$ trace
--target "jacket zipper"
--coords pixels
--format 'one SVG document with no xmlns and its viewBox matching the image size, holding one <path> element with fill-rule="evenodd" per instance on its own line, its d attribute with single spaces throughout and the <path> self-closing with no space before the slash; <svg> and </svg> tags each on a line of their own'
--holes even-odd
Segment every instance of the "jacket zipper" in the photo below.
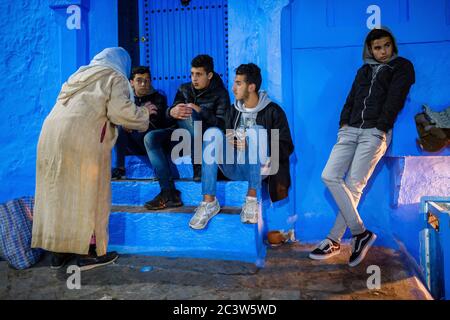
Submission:
<svg viewBox="0 0 450 320">
<path fill-rule="evenodd" d="M 372 80 L 371 78 L 371 83 L 368 94 L 365 98 L 364 101 L 364 107 L 362 111 L 361 118 L 362 116 L 362 123 L 360 127 L 360 130 L 363 126 L 365 121 L 364 120 L 364 111 L 365 111 L 367 107 L 366 104 L 366 100 L 370 97 L 373 85 L 375 81 L 377 75 L 383 66 L 384 65 L 380 65 L 378 66 L 377 66 L 375 71 L 373 71 Z"/>
<path fill-rule="evenodd" d="M 191 84 L 191 90 L 194 96 L 194 104 L 197 104 L 197 99 L 204 94 L 210 90 L 210 88 L 209 88 L 197 95 L 196 96 L 195 91 Z M 185 101 L 187 101 L 187 97 L 185 95 Z"/>
<path fill-rule="evenodd" d="M 362 112 L 362 123 L 360 127 L 361 129 L 364 123 L 364 117 L 363 119 L 364 112 L 366 108 L 366 101 L 369 97 L 371 94 L 372 87 L 376 79 L 377 74 L 381 71 L 382 68 L 387 67 L 393 70 L 394 68 L 388 64 L 382 64 L 377 67 L 377 68 L 374 75 L 373 76 L 371 82 L 371 86 L 370 86 L 368 95 L 364 100 L 364 108 Z"/>
<path fill-rule="evenodd" d="M 234 127 L 233 125 L 235 131 L 236 131 L 237 125 L 238 122 L 242 112 L 241 113 L 238 109 L 238 115 L 237 113 L 236 119 L 234 123 Z"/>
</svg>

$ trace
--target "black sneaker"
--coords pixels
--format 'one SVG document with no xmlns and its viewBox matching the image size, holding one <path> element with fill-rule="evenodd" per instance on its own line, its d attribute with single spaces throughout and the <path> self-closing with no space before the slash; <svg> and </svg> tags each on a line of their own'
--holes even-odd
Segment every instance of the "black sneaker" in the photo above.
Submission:
<svg viewBox="0 0 450 320">
<path fill-rule="evenodd" d="M 199 164 L 194 164 L 193 167 L 193 180 L 197 182 L 201 181 L 201 175 L 202 177 L 201 169 L 201 165 Z"/>
<path fill-rule="evenodd" d="M 316 260 L 324 260 L 332 257 L 340 253 L 340 244 L 331 240 L 327 238 L 321 242 L 309 255 L 310 258 Z"/>
<path fill-rule="evenodd" d="M 351 241 L 352 249 L 352 253 L 349 262 L 349 266 L 353 267 L 359 264 L 365 257 L 369 249 L 375 241 L 377 237 L 373 232 L 367 230 L 361 234 L 354 236 Z"/>
<path fill-rule="evenodd" d="M 119 180 L 124 179 L 126 178 L 125 173 L 126 173 L 124 168 L 113 168 L 111 172 L 111 179 L 114 180 Z"/>
<path fill-rule="evenodd" d="M 149 210 L 162 210 L 160 209 L 179 207 L 183 206 L 183 204 L 180 197 L 180 191 L 176 190 L 163 190 L 153 199 L 145 203 L 144 206 Z"/>
<path fill-rule="evenodd" d="M 70 253 L 59 253 L 53 252 L 52 255 L 50 268 L 53 269 L 59 269 L 65 266 L 74 256 L 74 254 Z"/>
<path fill-rule="evenodd" d="M 84 271 L 103 266 L 110 264 L 116 261 L 119 255 L 115 252 L 109 252 L 102 256 L 87 256 L 79 257 L 77 262 L 77 266 L 79 267 L 81 271 Z"/>
</svg>

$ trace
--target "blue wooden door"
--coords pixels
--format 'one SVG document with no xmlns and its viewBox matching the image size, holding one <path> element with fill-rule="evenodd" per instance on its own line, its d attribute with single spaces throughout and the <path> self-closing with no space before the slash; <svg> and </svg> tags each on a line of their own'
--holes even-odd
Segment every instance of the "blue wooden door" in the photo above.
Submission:
<svg viewBox="0 0 450 320">
<path fill-rule="evenodd" d="M 216 71 L 226 84 L 228 72 L 228 35 L 227 0 L 191 0 L 188 5 L 183 5 L 181 0 L 166 0 L 162 1 L 140 0 L 140 64 L 150 66 L 152 74 L 153 86 L 165 92 L 168 98 L 169 106 L 172 102 L 178 87 L 181 83 L 190 82 L 190 63 L 193 57 L 199 54 L 208 54 L 213 57 Z"/>
</svg>

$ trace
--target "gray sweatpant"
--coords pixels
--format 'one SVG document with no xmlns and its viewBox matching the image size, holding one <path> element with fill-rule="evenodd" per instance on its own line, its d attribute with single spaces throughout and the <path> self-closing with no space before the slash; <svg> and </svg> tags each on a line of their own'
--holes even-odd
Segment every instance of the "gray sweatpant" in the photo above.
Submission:
<svg viewBox="0 0 450 320">
<path fill-rule="evenodd" d="M 392 131 L 390 130 L 387 134 L 375 128 L 367 129 L 363 129 L 347 126 L 340 129 L 338 133 L 338 139 L 332 150 L 327 163 L 322 173 L 322 179 L 331 193 L 339 209 L 335 223 L 328 236 L 333 241 L 340 242 L 348 225 L 353 236 L 364 232 L 365 228 L 357 209 L 363 191 L 378 162 L 385 153 L 391 141 Z"/>
</svg>

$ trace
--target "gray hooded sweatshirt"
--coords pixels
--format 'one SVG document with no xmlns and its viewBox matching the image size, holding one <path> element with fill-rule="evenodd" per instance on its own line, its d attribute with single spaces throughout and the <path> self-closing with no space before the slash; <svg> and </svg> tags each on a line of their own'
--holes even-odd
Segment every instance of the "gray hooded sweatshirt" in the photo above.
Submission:
<svg viewBox="0 0 450 320">
<path fill-rule="evenodd" d="M 364 42 L 363 57 L 363 61 L 368 64 L 373 66 L 378 65 L 382 65 L 383 63 L 376 61 L 371 53 L 367 44 L 367 41 Z M 393 41 L 393 53 L 392 57 L 385 63 L 388 63 L 398 57 L 398 49 L 397 45 L 396 40 L 392 32 L 386 27 L 381 27 L 382 30 L 387 31 L 390 35 Z"/>
<path fill-rule="evenodd" d="M 254 108 L 246 108 L 242 100 L 237 100 L 234 105 L 235 109 L 241 113 L 240 116 L 236 117 L 236 120 L 234 124 L 234 129 L 236 130 L 238 128 L 246 129 L 255 125 L 256 125 L 256 120 L 258 112 L 262 110 L 272 102 L 265 91 L 259 91 L 259 100 L 257 106 Z"/>
</svg>

